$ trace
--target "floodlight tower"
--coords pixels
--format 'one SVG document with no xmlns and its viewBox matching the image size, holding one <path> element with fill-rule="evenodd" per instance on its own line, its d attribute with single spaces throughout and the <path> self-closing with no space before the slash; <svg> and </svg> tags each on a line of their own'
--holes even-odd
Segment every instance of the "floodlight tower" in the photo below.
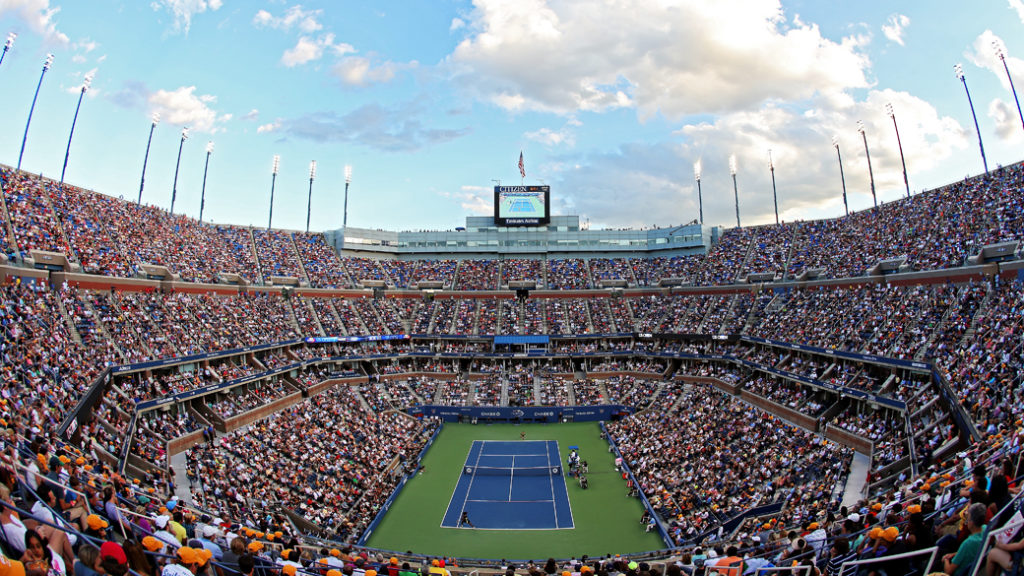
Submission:
<svg viewBox="0 0 1024 576">
<path fill-rule="evenodd" d="M 151 128 L 150 130 L 145 153 L 141 179 L 140 180 L 140 186 L 137 204 L 141 204 L 141 199 L 144 186 L 145 176 L 151 142 L 156 125 L 159 123 L 160 117 L 159 113 L 154 112 L 151 117 Z"/>
<path fill-rule="evenodd" d="M 72 123 L 61 175 L 60 180 L 60 184 L 62 187 L 64 180 L 67 166 L 69 158 L 70 148 L 79 112 L 84 95 L 86 93 L 90 86 L 94 76 L 91 74 L 87 74 L 84 78 Z"/>
<path fill-rule="evenodd" d="M 867 142 L 865 126 L 863 121 L 857 121 L 857 131 L 861 134 L 863 139 L 868 166 L 871 192 L 875 208 L 877 208 L 877 198 L 872 166 Z"/>
<path fill-rule="evenodd" d="M 838 136 L 833 136 L 832 143 L 837 153 L 839 164 L 842 186 L 842 197 L 844 205 L 845 213 L 848 217 L 849 213 L 845 180 Z"/>
<path fill-rule="evenodd" d="M 22 161 L 30 125 L 36 103 L 43 79 L 46 73 L 50 68 L 54 59 L 54 54 L 47 54 L 32 102 L 25 129 L 18 159 L 17 169 L 21 170 Z"/>
<path fill-rule="evenodd" d="M 957 63 L 954 67 L 955 76 L 961 81 L 965 89 L 977 135 L 978 135 L 979 147 L 983 162 L 983 164 L 986 175 L 988 174 L 987 162 L 979 127 L 972 100 L 966 83 L 966 79 L 961 65 Z"/>
<path fill-rule="evenodd" d="M 899 151 L 900 152 L 903 175 L 907 195 L 908 199 L 911 195 L 903 150 L 893 107 L 891 103 L 887 103 L 886 108 L 888 115 L 892 118 L 896 134 Z"/>
<path fill-rule="evenodd" d="M 343 231 L 347 229 L 347 212 L 348 194 L 352 176 L 352 169 L 351 165 L 346 165 L 344 169 L 345 181 L 344 203 L 343 212 Z"/>
<path fill-rule="evenodd" d="M 1006 61 L 1006 57 L 1005 50 L 999 41 L 993 41 L 992 44 L 996 54 L 1003 64 L 1008 80 L 1018 111 L 1023 128 L 1024 126 L 1024 113 L 1022 113 L 1021 107 Z"/>
<path fill-rule="evenodd" d="M 699 221 L 702 226 L 704 223 L 702 201 L 701 183 L 702 169 L 701 161 L 699 160 L 694 163 L 694 172 L 698 190 L 699 214 Z"/>
<path fill-rule="evenodd" d="M 309 180 L 309 190 L 307 204 L 307 213 L 306 232 L 308 235 L 309 229 L 311 209 L 311 198 L 313 183 L 315 178 L 316 172 L 316 161 L 312 160 L 310 165 Z"/>
<path fill-rule="evenodd" d="M 276 182 L 276 177 L 279 170 L 280 155 L 274 155 L 272 163 L 272 184 L 271 188 L 269 212 L 267 229 L 270 230 L 272 225 L 273 201 Z"/>
<path fill-rule="evenodd" d="M 769 160 L 769 166 L 771 174 L 772 185 L 773 189 L 773 195 L 775 214 L 776 224 L 779 224 L 779 217 L 776 185 L 774 173 L 774 166 L 771 154 L 771 149 L 768 150 Z"/>
<path fill-rule="evenodd" d="M 734 192 L 736 213 L 737 227 L 741 227 L 739 206 L 738 201 L 738 190 L 736 174 L 737 174 L 737 162 L 736 157 L 733 153 L 729 159 L 730 170 L 734 185 Z"/>
<path fill-rule="evenodd" d="M 177 158 L 174 178 L 172 190 L 172 196 L 170 208 L 170 214 L 173 215 L 176 196 L 176 189 L 178 178 L 180 165 L 180 161 L 184 142 L 188 139 L 189 128 L 187 126 L 182 129 Z"/>
<path fill-rule="evenodd" d="M 199 215 L 199 221 L 202 222 L 205 203 L 205 192 L 208 168 L 210 157 L 214 148 L 214 144 L 212 141 L 208 141 L 206 148 L 206 158 L 204 167 L 204 171 L 202 183 L 201 199 L 201 203 Z"/>
</svg>

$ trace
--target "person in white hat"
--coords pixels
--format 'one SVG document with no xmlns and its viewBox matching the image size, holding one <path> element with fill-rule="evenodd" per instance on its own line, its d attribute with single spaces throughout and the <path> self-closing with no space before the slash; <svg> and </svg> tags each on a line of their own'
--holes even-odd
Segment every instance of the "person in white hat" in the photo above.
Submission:
<svg viewBox="0 0 1024 576">
<path fill-rule="evenodd" d="M 166 543 L 171 549 L 178 549 L 182 544 L 168 529 L 170 517 L 166 515 L 158 515 L 153 522 L 157 529 L 153 534 L 153 536 Z"/>
</svg>

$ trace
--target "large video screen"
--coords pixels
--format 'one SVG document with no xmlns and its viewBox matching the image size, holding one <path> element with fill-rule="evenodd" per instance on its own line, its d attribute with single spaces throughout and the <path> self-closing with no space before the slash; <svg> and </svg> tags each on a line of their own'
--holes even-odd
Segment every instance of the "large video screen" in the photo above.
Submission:
<svg viewBox="0 0 1024 576">
<path fill-rule="evenodd" d="M 550 218 L 550 186 L 524 185 L 520 186 L 494 186 L 495 223 L 499 226 L 537 226 L 549 224 Z"/>
</svg>

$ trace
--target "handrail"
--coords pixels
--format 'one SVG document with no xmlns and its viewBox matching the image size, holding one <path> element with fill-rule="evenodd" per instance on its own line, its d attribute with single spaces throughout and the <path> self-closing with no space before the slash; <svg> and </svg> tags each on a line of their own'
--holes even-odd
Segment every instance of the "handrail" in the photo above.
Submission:
<svg viewBox="0 0 1024 576">
<path fill-rule="evenodd" d="M 847 574 L 848 567 L 857 567 L 865 565 L 894 561 L 918 557 L 928 555 L 928 562 L 924 565 L 931 566 L 939 550 L 936 545 L 930 548 L 888 556 L 859 560 L 853 560 L 845 562 L 841 565 L 839 574 Z"/>
</svg>

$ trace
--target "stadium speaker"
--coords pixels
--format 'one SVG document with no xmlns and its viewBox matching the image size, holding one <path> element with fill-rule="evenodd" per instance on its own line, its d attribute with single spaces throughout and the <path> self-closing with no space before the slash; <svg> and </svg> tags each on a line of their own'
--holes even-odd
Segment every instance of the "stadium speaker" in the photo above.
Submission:
<svg viewBox="0 0 1024 576">
<path fill-rule="evenodd" d="M 529 290 L 527 289 L 517 289 L 516 291 L 516 295 L 517 299 L 521 300 L 525 300 L 528 299 L 529 295 Z"/>
</svg>

